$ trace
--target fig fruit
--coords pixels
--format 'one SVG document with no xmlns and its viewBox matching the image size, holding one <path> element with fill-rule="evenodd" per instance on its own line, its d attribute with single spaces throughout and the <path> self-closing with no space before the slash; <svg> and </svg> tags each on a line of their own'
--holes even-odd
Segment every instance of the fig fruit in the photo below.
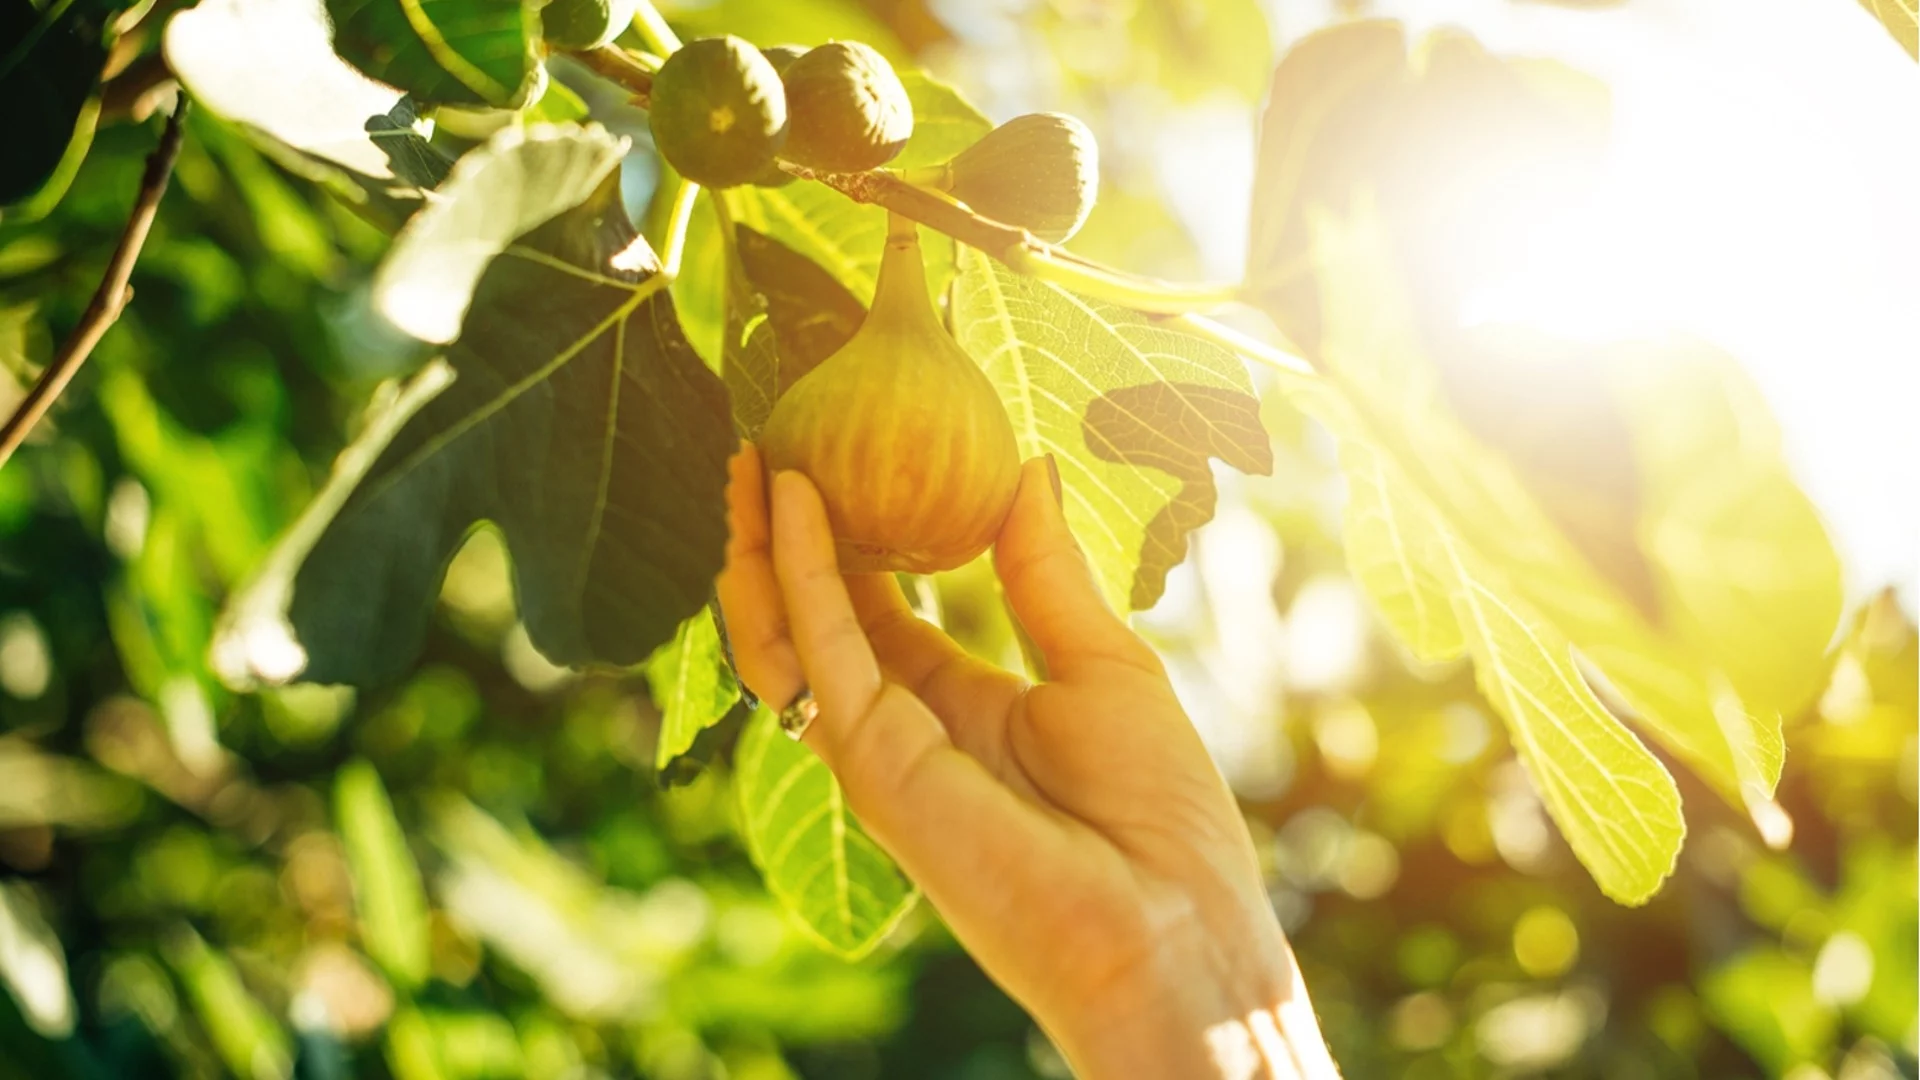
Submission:
<svg viewBox="0 0 1920 1080">
<path fill-rule="evenodd" d="M 809 50 L 806 46 L 787 44 L 770 46 L 761 49 L 762 54 L 767 58 L 777 72 L 783 75 L 792 62 L 805 54 Z"/>
<path fill-rule="evenodd" d="M 1091 131 L 1078 119 L 1058 112 L 1021 115 L 994 129 L 947 164 L 944 186 L 954 197 L 988 218 L 1023 228 L 1048 243 L 1060 243 L 1071 237 L 1084 223 L 1098 196 L 1098 145 Z"/>
<path fill-rule="evenodd" d="M 769 167 L 788 136 L 787 102 L 778 73 L 760 52 L 741 38 L 729 36 L 693 40 L 674 52 L 655 75 L 650 98 L 650 126 L 658 151 L 682 176 L 709 188 L 723 188 L 751 182 Z"/>
<path fill-rule="evenodd" d="M 897 155 L 913 132 L 912 104 L 902 83 L 887 60 L 869 46 L 852 42 L 833 42 L 813 48 L 790 63 L 781 74 L 791 118 L 791 132 L 780 156 L 796 164 L 826 172 L 856 172 L 878 167 Z"/>
<path fill-rule="evenodd" d="M 852 339 L 796 382 L 777 402 L 761 436 L 764 459 L 772 470 L 796 469 L 809 477 L 820 491 L 832 525 L 841 569 L 850 573 L 892 571 L 927 573 L 960 567 L 987 549 L 999 532 L 1017 489 L 1020 460 L 1011 421 L 989 378 L 944 329 L 929 297 L 915 225 L 894 217 L 881 265 L 874 303 Z"/>
<path fill-rule="evenodd" d="M 807 51 L 806 47 L 788 44 L 765 47 L 760 50 L 771 64 L 776 72 L 783 75 L 787 67 Z M 786 186 L 796 179 L 793 175 L 781 169 L 777 163 L 772 163 L 759 175 L 753 179 L 752 184 L 761 187 L 773 188 Z"/>
<path fill-rule="evenodd" d="M 624 28 L 632 23 L 638 0 L 552 0 L 540 11 L 543 39 L 553 48 L 567 50 L 584 50 L 603 46 L 611 42 Z"/>
</svg>

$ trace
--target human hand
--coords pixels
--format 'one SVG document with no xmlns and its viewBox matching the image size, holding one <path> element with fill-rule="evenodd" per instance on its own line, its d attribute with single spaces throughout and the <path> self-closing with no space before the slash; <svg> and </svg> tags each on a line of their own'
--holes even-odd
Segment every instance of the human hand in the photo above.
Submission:
<svg viewBox="0 0 1920 1080">
<path fill-rule="evenodd" d="M 1044 660 L 1048 678 L 1037 685 L 972 656 L 909 609 L 892 574 L 840 575 L 824 505 L 806 477 L 786 471 L 772 478 L 771 511 L 761 459 L 750 445 L 731 462 L 728 560 L 717 587 L 740 675 L 758 696 L 777 706 L 810 687 L 819 710 L 804 739 L 838 777 L 854 813 L 925 894 L 989 975 L 1026 1006 L 1083 1077 L 1335 1076 L 1291 954 L 1262 886 L 1250 837 L 1232 797 L 1180 706 L 1157 656 L 1106 604 L 1064 520 L 1051 461 L 1029 461 L 993 558 L 1013 611 Z"/>
</svg>

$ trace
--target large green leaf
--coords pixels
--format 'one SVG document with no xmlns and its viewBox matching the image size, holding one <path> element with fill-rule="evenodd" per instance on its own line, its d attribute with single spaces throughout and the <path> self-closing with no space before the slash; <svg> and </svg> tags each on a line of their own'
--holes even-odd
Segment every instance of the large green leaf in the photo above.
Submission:
<svg viewBox="0 0 1920 1080">
<path fill-rule="evenodd" d="M 724 388 L 683 338 L 655 259 L 619 207 L 617 173 L 609 173 L 588 201 L 511 244 L 482 274 L 458 340 L 381 410 L 337 464 L 334 475 L 230 612 L 215 655 L 228 679 L 287 678 L 302 668 L 312 681 L 375 684 L 406 670 L 421 643 L 446 565 L 471 529 L 484 520 L 498 525 L 513 557 L 518 601 L 533 644 L 556 663 L 632 665 L 653 651 L 705 603 L 723 558 L 725 462 L 734 445 Z M 457 238 L 438 235 L 453 266 L 468 264 Z M 483 175 L 455 195 L 483 199 L 492 195 Z M 420 273 L 435 273 L 432 259 L 420 259 Z M 605 137 L 575 132 L 589 146 Z"/>
<path fill-rule="evenodd" d="M 254 133 L 280 163 L 351 196 L 371 193 L 416 198 L 420 189 L 433 187 L 446 174 L 447 160 L 425 140 L 426 125 L 416 117 L 412 101 L 395 88 L 372 81 L 340 60 L 329 45 L 326 16 L 319 0 L 205 0 L 168 21 L 163 45 L 169 65 L 200 105 Z M 249 58 L 271 58 L 271 62 L 235 62 Z"/>
<path fill-rule="evenodd" d="M 1159 599 L 1166 572 L 1185 557 L 1186 533 L 1211 517 L 1215 495 L 1208 459 L 1217 458 L 1242 471 L 1263 473 L 1271 468 L 1271 452 L 1247 375 L 1237 357 L 1215 345 L 1167 328 L 1137 313 L 1075 296 L 1057 287 L 1009 272 L 981 254 L 968 250 L 955 286 L 952 319 L 956 339 L 988 371 L 1011 415 L 1023 457 L 1053 454 L 1062 475 L 1069 520 L 1117 610 L 1147 608 Z"/>
<path fill-rule="evenodd" d="M 417 990 L 428 980 L 431 964 L 427 901 L 420 874 L 386 790 L 372 764 L 357 759 L 335 774 L 334 811 L 352 878 L 363 944 L 367 952 L 402 989 Z"/>
<path fill-rule="evenodd" d="M 1779 717 L 1814 691 L 1841 600 L 1838 563 L 1812 508 L 1787 475 L 1770 419 L 1734 364 L 1700 343 L 1637 342 L 1605 347 L 1571 345 L 1504 327 L 1457 328 L 1461 292 L 1500 258 L 1495 241 L 1474 236 L 1475 224 L 1500 220 L 1499 203 L 1587 182 L 1609 126 L 1605 87 L 1556 65 L 1491 57 L 1457 33 L 1431 36 L 1411 61 L 1398 25 L 1364 21 L 1310 35 L 1281 62 L 1263 123 L 1248 267 L 1248 293 L 1339 385 L 1360 426 L 1345 469 L 1356 497 L 1349 511 L 1349 556 L 1395 629 L 1418 655 L 1451 654 L 1461 644 L 1435 612 L 1444 596 L 1395 543 L 1396 523 L 1368 490 L 1378 457 L 1393 461 L 1487 565 L 1501 566 L 1513 599 L 1574 644 L 1646 731 L 1779 840 L 1785 820 L 1771 800 L 1784 752 Z"/>
<path fill-rule="evenodd" d="M 1633 503 L 1654 601 L 1650 609 L 1597 567 L 1542 507 L 1515 466 L 1469 433 L 1456 418 L 1410 317 L 1387 242 L 1363 203 L 1354 218 L 1315 220 L 1318 287 L 1328 299 L 1322 333 L 1322 379 L 1285 378 L 1281 385 L 1342 440 L 1342 463 L 1351 491 L 1347 528 L 1349 563 L 1389 624 L 1417 656 L 1435 661 L 1468 652 L 1563 831 L 1608 894 L 1634 902 L 1652 893 L 1679 843 L 1680 813 L 1640 765 L 1644 753 L 1601 709 L 1571 660 L 1576 649 L 1626 702 L 1639 725 L 1778 839 L 1782 818 L 1770 800 L 1783 756 L 1779 715 L 1817 687 L 1841 599 L 1838 563 L 1810 505 L 1785 474 L 1769 419 L 1732 364 L 1697 345 L 1620 348 L 1594 360 L 1607 377 L 1594 393 L 1612 396 L 1627 429 L 1643 496 Z M 1549 727 L 1577 734 L 1578 761 L 1604 761 L 1615 775 L 1634 778 L 1627 790 L 1597 793 L 1568 770 L 1579 763 L 1538 734 Z"/>
<path fill-rule="evenodd" d="M 836 779 L 815 754 L 783 733 L 773 713 L 763 707 L 750 719 L 735 753 L 735 785 L 741 829 L 770 891 L 825 947 L 850 960 L 868 954 L 913 906 L 919 892 L 853 818 Z"/>
<path fill-rule="evenodd" d="M 530 100 L 542 77 L 538 45 L 541 39 L 540 4 L 531 0 L 326 0 L 336 53 L 374 79 L 399 88 L 423 103 L 516 108 Z"/>
<path fill-rule="evenodd" d="M 12 0 L 0 8 L 0 130 L 5 130 L 8 149 L 0 158 L 0 206 L 15 203 L 35 193 L 60 171 L 70 176 L 73 168 L 61 169 L 71 152 L 84 153 L 99 107 L 91 100 L 105 64 L 113 6 L 96 0 L 67 0 L 55 4 Z"/>
<path fill-rule="evenodd" d="M 700 733 L 721 720 L 740 699 L 740 687 L 727 660 L 715 619 L 709 610 L 704 609 L 682 624 L 672 640 L 647 660 L 646 677 L 662 718 L 656 752 L 656 768 L 663 770 L 691 749 Z"/>
<path fill-rule="evenodd" d="M 441 197 L 408 220 L 376 274 L 372 286 L 372 305 L 398 327 L 423 341 L 446 345 L 458 336 L 477 282 L 494 258 L 518 237 L 588 200 L 624 157 L 629 143 L 595 126 L 562 125 L 503 129 L 485 144 L 457 160 L 440 189 Z"/>
</svg>

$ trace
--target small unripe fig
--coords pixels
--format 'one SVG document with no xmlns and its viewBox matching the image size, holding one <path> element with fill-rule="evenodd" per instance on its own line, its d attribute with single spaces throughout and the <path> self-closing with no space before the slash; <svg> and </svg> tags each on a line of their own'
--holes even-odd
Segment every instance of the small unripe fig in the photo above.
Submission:
<svg viewBox="0 0 1920 1080">
<path fill-rule="evenodd" d="M 1092 132 L 1078 119 L 1058 112 L 1021 115 L 999 126 L 948 163 L 945 186 L 952 195 L 985 217 L 1023 228 L 1048 243 L 1062 243 L 1080 229 L 1096 202 L 1098 186 L 1098 147 Z"/>
<path fill-rule="evenodd" d="M 878 167 L 898 154 L 913 131 L 913 112 L 906 90 L 887 60 L 869 46 L 852 42 L 835 42 L 815 47 L 790 63 L 782 73 L 791 120 L 791 134 L 780 156 L 799 165 L 826 172 L 856 172 Z"/>
<path fill-rule="evenodd" d="M 542 37 L 553 48 L 569 50 L 583 50 L 603 46 L 611 42 L 634 18 L 638 0 L 551 0 L 541 11 Z"/>
<path fill-rule="evenodd" d="M 784 74 L 789 65 L 809 50 L 803 46 L 787 44 L 761 48 L 761 54 L 768 59 L 777 73 Z M 752 182 L 755 186 L 772 188 L 786 186 L 796 179 L 793 175 L 781 169 L 776 162 L 768 166 L 760 175 L 755 177 Z"/>
<path fill-rule="evenodd" d="M 860 328 L 844 346 L 798 380 L 777 402 L 760 438 L 766 465 L 773 470 L 798 470 L 809 477 L 821 492 L 836 539 L 840 569 L 850 573 L 889 571 L 927 573 L 959 567 L 985 551 L 998 534 L 1017 489 L 1020 460 L 1012 424 L 989 378 L 944 329 L 929 297 L 915 225 L 895 217 L 883 257 L 874 302 Z"/>
<path fill-rule="evenodd" d="M 809 50 L 806 46 L 787 44 L 764 47 L 761 51 L 778 73 L 783 75 L 792 62 L 805 54 Z"/>
<path fill-rule="evenodd" d="M 789 135 L 785 93 L 773 65 L 752 45 L 734 36 L 693 40 L 669 56 L 655 76 L 650 96 L 650 126 L 658 152 L 683 176 L 708 188 L 722 188 L 750 182 L 767 169 Z"/>
</svg>

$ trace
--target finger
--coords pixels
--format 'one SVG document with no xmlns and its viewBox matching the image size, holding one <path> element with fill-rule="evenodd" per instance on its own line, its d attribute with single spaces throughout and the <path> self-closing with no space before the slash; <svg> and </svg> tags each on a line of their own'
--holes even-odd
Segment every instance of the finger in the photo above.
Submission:
<svg viewBox="0 0 1920 1080">
<path fill-rule="evenodd" d="M 831 528 L 820 496 L 810 481 L 800 473 L 787 471 L 774 474 L 772 508 L 773 566 L 788 617 L 788 628 L 823 718 L 832 715 L 839 726 L 857 723 L 872 707 L 883 685 L 878 662 L 856 615 L 839 567 Z"/>
<path fill-rule="evenodd" d="M 1056 485 L 1057 473 L 1049 458 L 1026 461 L 1013 507 L 997 541 L 994 554 L 996 569 L 1017 618 L 1044 658 L 1050 675 L 1067 678 L 1073 668 L 1100 662 L 1120 663 L 1157 674 L 1162 670 L 1157 656 L 1108 606 L 1091 569 L 1067 525 Z"/>
<path fill-rule="evenodd" d="M 816 489 L 800 474 L 782 471 L 773 478 L 772 525 L 774 564 L 789 614 L 794 642 L 820 712 L 805 737 L 838 777 L 850 803 L 875 836 L 934 897 L 964 910 L 998 902 L 979 884 L 1015 870 L 1036 834 L 1051 842 L 1059 839 L 1059 825 L 1019 800 L 977 761 L 958 750 L 928 707 L 901 685 L 885 683 L 838 566 L 828 519 Z"/>
<path fill-rule="evenodd" d="M 984 714 L 1007 708 L 1025 685 L 1018 677 L 969 653 L 942 630 L 913 612 L 892 574 L 862 574 L 845 579 L 857 614 L 888 679 L 901 684 L 928 703 L 951 731 L 970 726 L 963 722 L 969 714 Z"/>
<path fill-rule="evenodd" d="M 1028 684 L 1017 676 L 969 654 L 943 631 L 913 613 L 891 574 L 862 574 L 845 578 L 858 617 L 888 680 L 907 689 L 929 707 L 961 750 L 983 762 L 991 773 L 1019 788 L 1018 773 L 1005 759 L 1004 727 L 1008 714 Z"/>
<path fill-rule="evenodd" d="M 715 583 L 736 665 L 743 681 L 758 696 L 779 707 L 790 701 L 803 684 L 802 668 L 788 632 L 785 610 L 771 558 L 764 472 L 757 450 L 748 443 L 729 462 L 728 512 L 729 532 L 725 567 Z"/>
</svg>

